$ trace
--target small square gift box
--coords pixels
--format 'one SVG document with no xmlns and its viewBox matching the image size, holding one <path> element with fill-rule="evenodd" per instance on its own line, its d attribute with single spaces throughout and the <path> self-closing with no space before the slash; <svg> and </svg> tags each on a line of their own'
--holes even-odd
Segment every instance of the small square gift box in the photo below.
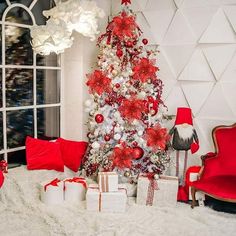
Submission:
<svg viewBox="0 0 236 236">
<path fill-rule="evenodd" d="M 118 191 L 116 192 L 100 192 L 97 184 L 89 184 L 86 196 L 86 200 L 87 210 L 91 211 L 110 212 L 117 213 L 121 213 L 125 212 L 126 208 L 127 198 L 127 190 L 125 186 L 126 185 L 119 185 L 118 187 Z"/>
<path fill-rule="evenodd" d="M 1 160 L 0 163 L 0 170 L 4 173 L 8 173 L 8 165 L 6 161 L 7 160 Z"/>
<path fill-rule="evenodd" d="M 117 173 L 113 172 L 99 172 L 98 175 L 98 179 L 99 191 L 102 192 L 113 192 L 118 191 L 118 177 Z"/>
<path fill-rule="evenodd" d="M 84 201 L 85 199 L 85 195 L 87 187 L 86 181 L 85 178 L 79 177 L 75 177 L 73 178 L 68 178 L 63 181 L 64 183 L 64 200 L 67 201 Z"/>
<path fill-rule="evenodd" d="M 175 206 L 177 202 L 178 184 L 178 179 L 177 177 L 169 176 L 161 176 L 158 178 L 154 178 L 159 175 L 155 175 L 152 173 L 149 173 L 145 174 L 141 174 L 138 179 L 137 192 L 137 198 L 136 200 L 137 204 L 144 205 L 153 205 L 158 206 L 167 205 L 171 205 Z"/>
<path fill-rule="evenodd" d="M 46 204 L 49 205 L 59 204 L 63 202 L 64 200 L 64 182 L 57 178 L 53 180 L 49 182 L 49 181 L 42 182 L 40 185 L 40 191 L 41 201 Z"/>
</svg>

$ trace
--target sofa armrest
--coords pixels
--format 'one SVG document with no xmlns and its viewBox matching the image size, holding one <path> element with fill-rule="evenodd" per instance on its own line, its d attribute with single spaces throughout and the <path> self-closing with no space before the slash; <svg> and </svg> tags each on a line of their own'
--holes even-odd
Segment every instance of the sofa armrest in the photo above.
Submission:
<svg viewBox="0 0 236 236">
<path fill-rule="evenodd" d="M 205 163 L 206 158 L 207 159 L 216 157 L 217 154 L 212 152 L 210 152 L 206 154 L 201 156 L 202 164 L 204 167 Z"/>
</svg>

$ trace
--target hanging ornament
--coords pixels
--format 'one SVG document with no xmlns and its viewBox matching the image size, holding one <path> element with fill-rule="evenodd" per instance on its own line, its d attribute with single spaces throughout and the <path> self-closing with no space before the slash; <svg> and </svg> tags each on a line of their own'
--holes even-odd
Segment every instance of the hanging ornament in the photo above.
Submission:
<svg viewBox="0 0 236 236">
<path fill-rule="evenodd" d="M 129 176 L 130 178 L 131 172 L 129 171 L 125 171 L 124 174 L 124 176 L 128 178 Z"/>
<path fill-rule="evenodd" d="M 131 48 L 129 47 L 133 47 L 133 42 L 131 41 L 127 41 L 125 44 L 125 46 Z"/>
<path fill-rule="evenodd" d="M 116 54 L 119 58 L 123 56 L 123 51 L 120 49 L 119 48 L 116 52 Z"/>
<path fill-rule="evenodd" d="M 102 123 L 104 120 L 104 116 L 101 114 L 97 114 L 95 117 L 95 121 L 98 123 Z"/>
<path fill-rule="evenodd" d="M 121 139 L 121 135 L 118 133 L 114 135 L 114 139 L 118 141 L 119 140 Z"/>
<path fill-rule="evenodd" d="M 104 137 L 104 139 L 106 142 L 110 141 L 111 138 L 110 135 L 106 134 Z"/>
<path fill-rule="evenodd" d="M 135 141 L 131 144 L 135 147 L 137 147 L 138 143 Z"/>
<path fill-rule="evenodd" d="M 140 147 L 137 147 L 133 148 L 133 157 L 134 159 L 138 159 L 142 158 L 142 157 L 144 153 L 143 149 Z"/>
<path fill-rule="evenodd" d="M 143 44 L 146 45 L 148 44 L 148 41 L 145 37 L 142 41 Z"/>
<path fill-rule="evenodd" d="M 97 142 L 95 142 L 92 144 L 92 148 L 95 149 L 99 149 L 100 148 L 100 144 Z"/>
</svg>

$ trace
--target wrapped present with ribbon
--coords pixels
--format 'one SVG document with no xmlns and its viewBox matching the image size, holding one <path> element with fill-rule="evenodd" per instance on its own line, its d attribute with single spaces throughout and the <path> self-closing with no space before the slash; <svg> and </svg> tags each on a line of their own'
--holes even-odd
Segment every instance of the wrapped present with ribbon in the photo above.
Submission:
<svg viewBox="0 0 236 236">
<path fill-rule="evenodd" d="M 102 192 L 114 192 L 118 191 L 118 177 L 117 173 L 113 172 L 99 172 L 98 175 L 98 179 L 99 191 Z"/>
<path fill-rule="evenodd" d="M 87 187 L 86 181 L 85 178 L 81 177 L 76 177 L 72 178 L 68 178 L 64 180 L 64 200 L 67 201 L 78 201 L 76 202 L 84 201 L 85 199 L 85 195 Z"/>
<path fill-rule="evenodd" d="M 87 191 L 86 196 L 86 202 L 87 210 L 92 211 L 108 212 L 119 213 L 125 212 L 126 208 L 127 198 L 127 191 L 126 186 L 122 184 L 118 185 L 118 191 L 116 192 L 100 192 L 99 190 L 99 186 L 96 184 L 90 184 Z"/>
<path fill-rule="evenodd" d="M 0 170 L 4 173 L 8 173 L 8 165 L 6 161 L 7 160 L 1 160 L 0 163 Z"/>
<path fill-rule="evenodd" d="M 62 181 L 57 178 L 56 178 L 51 181 L 46 181 L 41 183 L 40 186 L 40 191 L 41 201 L 46 204 L 49 205 L 59 204 L 63 202 L 64 200 L 64 185 L 63 181 Z"/>
<path fill-rule="evenodd" d="M 148 173 L 146 174 L 140 174 L 138 179 L 137 192 L 137 198 L 136 200 L 137 204 L 144 205 L 156 206 L 169 205 L 176 205 L 177 200 L 178 186 L 178 178 L 173 176 L 166 176 L 162 175 L 157 178 L 155 177 L 158 176 L 153 173 Z"/>
</svg>

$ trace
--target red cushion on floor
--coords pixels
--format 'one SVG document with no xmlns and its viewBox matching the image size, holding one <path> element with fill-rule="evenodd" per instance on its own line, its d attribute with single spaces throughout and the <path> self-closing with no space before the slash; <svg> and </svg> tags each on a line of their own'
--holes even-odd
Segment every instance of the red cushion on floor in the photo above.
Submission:
<svg viewBox="0 0 236 236">
<path fill-rule="evenodd" d="M 0 188 L 1 188 L 4 182 L 4 176 L 1 170 L 0 171 Z"/>
<path fill-rule="evenodd" d="M 61 156 L 60 145 L 59 143 L 55 142 L 51 142 L 43 140 L 27 137 L 26 142 L 26 154 L 27 166 L 28 170 L 39 170 L 41 169 L 54 170 L 62 172 L 64 171 L 64 164 Z"/>
<path fill-rule="evenodd" d="M 75 141 L 67 140 L 62 138 L 58 138 L 57 141 L 58 142 L 60 143 L 61 152 L 63 161 L 64 161 L 64 165 L 70 169 L 75 172 L 77 172 L 81 164 L 82 159 L 86 151 L 88 144 L 87 142 L 81 141 Z"/>
<path fill-rule="evenodd" d="M 205 178 L 202 182 L 201 180 L 193 182 L 192 185 L 197 188 L 197 189 L 205 192 L 215 197 L 226 199 L 236 200 L 236 176 L 232 176 L 229 175 L 225 176 L 215 176 L 207 178 Z"/>
</svg>

